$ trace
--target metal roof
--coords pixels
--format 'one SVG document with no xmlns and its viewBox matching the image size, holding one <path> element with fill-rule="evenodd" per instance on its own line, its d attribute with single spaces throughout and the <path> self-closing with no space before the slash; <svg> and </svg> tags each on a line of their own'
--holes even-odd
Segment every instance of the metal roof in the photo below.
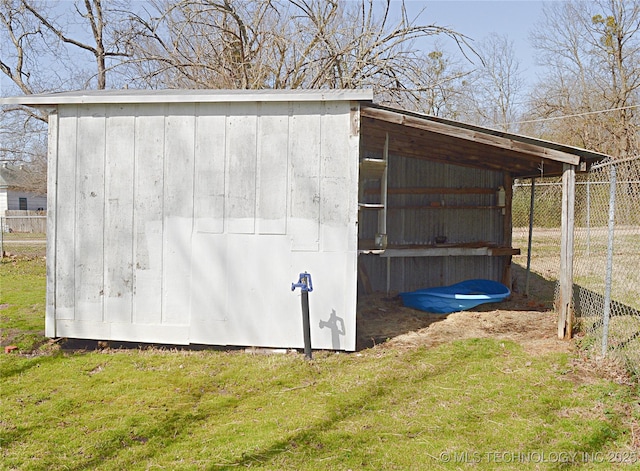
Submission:
<svg viewBox="0 0 640 471">
<path fill-rule="evenodd" d="M 84 90 L 54 93 L 34 94 L 15 97 L 0 98 L 0 104 L 13 104 L 29 106 L 51 106 L 69 104 L 113 104 L 136 103 L 174 103 L 237 102 L 310 101 L 371 101 L 373 97 L 373 91 L 369 89 L 313 89 L 275 90 L 271 89 L 255 90 L 181 89 L 148 90 L 121 89 L 117 90 Z"/>
<path fill-rule="evenodd" d="M 241 90 L 183 89 L 145 90 L 122 89 L 118 90 L 85 90 L 66 92 L 28 95 L 16 97 L 0 98 L 0 104 L 14 104 L 30 106 L 52 106 L 70 104 L 180 103 L 326 101 L 361 101 L 361 124 L 362 144 L 366 150 L 378 151 L 384 147 L 385 134 L 389 133 L 389 152 L 407 157 L 437 161 L 450 164 L 510 172 L 516 178 L 562 175 L 564 164 L 574 165 L 579 170 L 586 170 L 593 163 L 609 158 L 607 155 L 579 148 L 422 114 L 374 104 L 372 90 L 352 89 Z"/>
<path fill-rule="evenodd" d="M 575 165 L 578 170 L 587 170 L 591 164 L 609 158 L 607 155 L 579 148 L 445 119 L 374 104 L 363 104 L 361 108 L 361 131 L 365 150 L 378 151 L 384 147 L 385 135 L 389 134 L 389 153 L 414 158 L 441 162 L 450 164 L 501 171 L 508 171 L 516 178 L 551 176 L 562 175 L 564 164 Z"/>
</svg>

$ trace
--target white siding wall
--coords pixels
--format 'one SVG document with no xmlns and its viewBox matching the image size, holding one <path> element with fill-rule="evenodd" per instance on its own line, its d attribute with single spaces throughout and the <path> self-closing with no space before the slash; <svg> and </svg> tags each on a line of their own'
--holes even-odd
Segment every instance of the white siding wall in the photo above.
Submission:
<svg viewBox="0 0 640 471">
<path fill-rule="evenodd" d="M 20 203 L 19 205 L 20 198 L 27 198 L 27 210 L 34 211 L 41 209 L 46 211 L 47 205 L 47 197 L 38 195 L 31 193 L 19 192 L 11 190 L 4 190 L 0 190 L 0 214 L 4 215 L 4 211 L 9 210 L 20 210 Z"/>
<path fill-rule="evenodd" d="M 313 276 L 314 290 L 310 295 L 312 347 L 355 350 L 357 235 L 357 166 L 359 137 L 352 131 L 350 101 L 307 102 L 151 104 L 58 106 L 57 145 L 48 158 L 57 160 L 57 185 L 55 193 L 56 231 L 49 282 L 54 287 L 49 307 L 56 315 L 47 315 L 47 335 L 148 342 L 303 347 L 300 290 L 290 291 L 300 272 L 307 271 Z M 326 326 L 332 315 L 344 320 L 344 334 Z"/>
<path fill-rule="evenodd" d="M 0 216 L 4 215 L 6 210 L 9 209 L 8 206 L 8 200 L 7 189 L 5 188 L 0 188 Z"/>
</svg>

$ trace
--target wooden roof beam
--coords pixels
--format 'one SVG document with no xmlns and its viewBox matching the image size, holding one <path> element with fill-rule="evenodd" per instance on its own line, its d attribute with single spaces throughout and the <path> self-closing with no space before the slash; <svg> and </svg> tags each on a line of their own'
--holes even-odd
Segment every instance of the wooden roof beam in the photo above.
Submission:
<svg viewBox="0 0 640 471">
<path fill-rule="evenodd" d="M 394 124 L 413 128 L 444 135 L 472 142 L 489 145 L 503 149 L 517 152 L 531 156 L 555 161 L 577 166 L 580 162 L 580 156 L 540 146 L 470 129 L 459 127 L 387 110 L 370 107 L 362 107 L 361 116 Z"/>
</svg>

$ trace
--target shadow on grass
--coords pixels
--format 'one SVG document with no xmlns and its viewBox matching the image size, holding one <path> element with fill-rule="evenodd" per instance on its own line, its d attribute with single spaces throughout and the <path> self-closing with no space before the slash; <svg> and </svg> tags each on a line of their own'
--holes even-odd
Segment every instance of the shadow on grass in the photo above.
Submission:
<svg viewBox="0 0 640 471">
<path fill-rule="evenodd" d="M 3 380 L 19 375 L 28 371 L 33 368 L 36 368 L 46 364 L 52 363 L 58 361 L 63 356 L 56 354 L 51 354 L 47 355 L 42 355 L 30 358 L 26 358 L 21 361 L 16 361 L 6 362 L 2 367 L 2 372 L 1 376 Z"/>
<path fill-rule="evenodd" d="M 329 407 L 325 416 L 282 438 L 275 438 L 273 442 L 259 449 L 246 445 L 245 450 L 235 460 L 210 464 L 204 469 L 241 469 L 267 463 L 285 453 L 298 449 L 303 450 L 320 451 L 323 447 L 323 433 L 334 430 L 340 422 L 359 415 L 383 401 L 393 393 L 392 385 L 405 376 L 417 379 L 427 376 L 432 378 L 449 372 L 450 365 L 443 363 L 427 371 L 409 370 L 411 371 L 393 370 L 384 376 L 372 378 L 347 395 L 341 396 L 338 402 Z M 130 447 L 138 447 L 134 458 L 127 458 L 137 463 L 141 460 L 152 459 L 167 445 L 174 442 L 212 418 L 207 412 L 194 409 L 194 405 L 205 400 L 204 393 L 198 391 L 187 405 L 179 409 L 168 410 L 165 415 L 133 433 L 125 428 L 115 430 L 96 447 L 89 458 L 69 469 L 78 471 L 95 468 L 113 459 Z M 217 408 L 217 412 L 224 416 L 224 409 L 235 409 L 241 403 L 254 395 L 253 390 L 247 390 L 242 394 L 234 397 L 226 404 Z M 141 447 L 153 439 L 155 446 L 148 448 Z"/>
<path fill-rule="evenodd" d="M 526 268 L 514 263 L 512 263 L 512 270 L 513 290 L 514 294 L 519 294 L 524 297 L 530 298 L 544 304 L 549 309 L 553 308 L 556 285 L 556 281 L 546 279 L 534 272 L 530 272 L 528 283 L 528 296 L 526 295 L 527 285 L 527 277 Z"/>
<path fill-rule="evenodd" d="M 336 425 L 346 420 L 361 415 L 365 411 L 378 407 L 380 403 L 386 403 L 390 401 L 386 398 L 393 395 L 393 385 L 400 381 L 410 379 L 414 381 L 426 377 L 434 378 L 449 372 L 449 365 L 442 363 L 430 371 L 420 372 L 414 370 L 410 372 L 393 370 L 383 377 L 377 377 L 368 382 L 356 393 L 352 392 L 348 395 L 343 396 L 343 401 L 336 405 L 328 412 L 327 416 L 304 428 L 259 450 L 251 452 L 243 452 L 241 457 L 233 462 L 213 465 L 207 468 L 211 470 L 218 469 L 233 469 L 264 465 L 281 455 L 296 449 L 310 450 L 311 455 L 308 459 L 314 459 L 313 450 L 320 452 L 324 447 L 322 434 L 336 429 Z"/>
<path fill-rule="evenodd" d="M 197 413 L 187 410 L 173 410 L 168 412 L 162 420 L 155 422 L 145 429 L 136 430 L 135 434 L 129 428 L 125 427 L 114 430 L 100 442 L 91 448 L 89 457 L 73 467 L 64 468 L 70 470 L 81 471 L 95 469 L 115 458 L 121 453 L 128 450 L 132 447 L 137 447 L 133 464 L 137 464 L 144 460 L 152 459 L 157 453 L 171 443 L 176 441 L 181 435 L 185 434 L 205 421 L 208 417 L 203 413 Z M 147 445 L 150 440 L 162 442 L 153 446 Z"/>
</svg>

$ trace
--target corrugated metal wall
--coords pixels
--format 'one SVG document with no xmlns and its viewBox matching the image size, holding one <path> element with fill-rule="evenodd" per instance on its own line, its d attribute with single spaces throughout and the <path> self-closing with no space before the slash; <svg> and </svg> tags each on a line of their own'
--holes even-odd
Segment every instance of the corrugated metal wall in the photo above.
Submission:
<svg viewBox="0 0 640 471">
<path fill-rule="evenodd" d="M 496 191 L 503 183 L 503 172 L 495 172 L 390 155 L 388 167 L 388 214 L 387 218 L 388 248 L 434 245 L 436 236 L 445 236 L 447 244 L 476 244 L 504 245 L 504 217 L 501 209 L 497 207 Z M 467 279 L 482 278 L 502 280 L 505 257 L 465 256 L 390 258 L 390 291 L 408 291 L 426 287 L 446 285 Z M 376 255 L 361 255 L 361 261 L 365 266 L 374 291 L 385 291 L 387 284 L 387 258 Z M 378 227 L 378 211 L 360 210 L 360 239 L 373 239 Z M 394 194 L 393 188 L 424 188 L 487 189 L 487 193 L 452 193 Z M 374 201 L 376 182 L 369 182 L 367 198 Z"/>
</svg>

